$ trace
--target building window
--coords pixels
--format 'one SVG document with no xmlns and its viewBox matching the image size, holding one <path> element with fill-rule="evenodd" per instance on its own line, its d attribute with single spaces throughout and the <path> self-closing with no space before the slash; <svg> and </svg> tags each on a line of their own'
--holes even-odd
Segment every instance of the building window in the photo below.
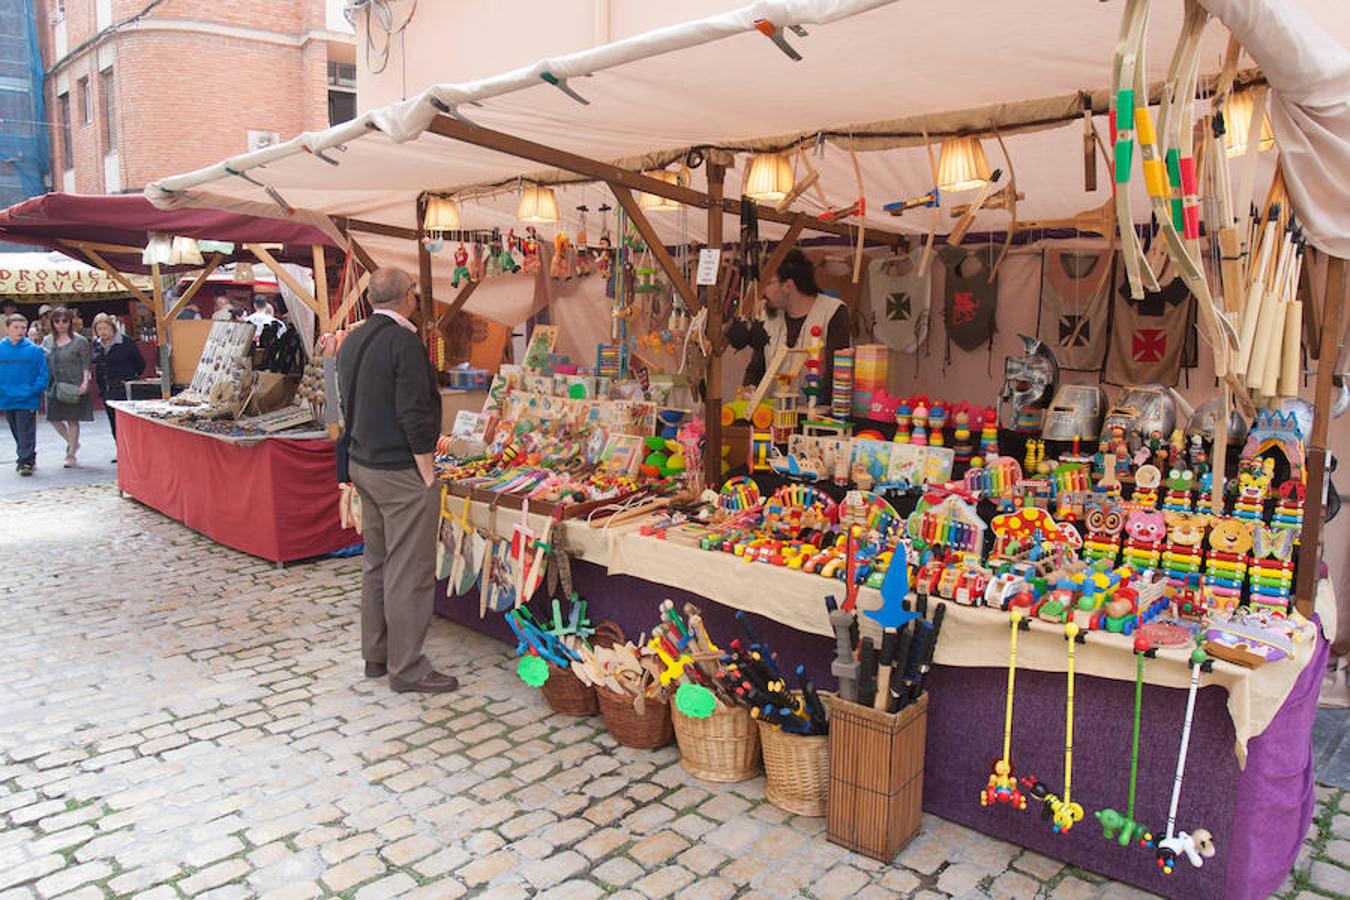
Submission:
<svg viewBox="0 0 1350 900">
<path fill-rule="evenodd" d="M 330 126 L 351 120 L 356 117 L 356 94 L 348 91 L 329 89 L 328 94 L 328 109 Z"/>
<path fill-rule="evenodd" d="M 73 169 L 73 152 L 72 143 L 70 98 L 68 93 L 63 93 L 58 96 L 60 141 L 62 160 L 65 169 Z"/>
<path fill-rule="evenodd" d="M 92 109 L 93 99 L 89 87 L 89 81 L 88 77 L 83 77 L 78 80 L 78 96 L 80 108 L 81 124 L 87 124 L 92 121 L 93 113 Z"/>
<path fill-rule="evenodd" d="M 327 64 L 327 82 L 329 86 L 345 88 L 352 90 L 356 90 L 356 67 L 354 63 L 346 63 L 329 60 Z"/>
<path fill-rule="evenodd" d="M 111 155 L 117 153 L 117 144 L 116 103 L 114 77 L 113 69 L 109 68 L 100 72 L 100 88 L 102 107 L 102 133 L 105 155 Z"/>
</svg>

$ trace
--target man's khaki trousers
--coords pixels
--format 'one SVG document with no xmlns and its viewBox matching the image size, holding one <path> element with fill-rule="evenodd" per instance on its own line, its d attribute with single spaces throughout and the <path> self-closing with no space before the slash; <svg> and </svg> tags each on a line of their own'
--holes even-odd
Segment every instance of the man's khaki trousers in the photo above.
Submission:
<svg viewBox="0 0 1350 900">
<path fill-rule="evenodd" d="M 362 607 L 362 656 L 366 662 L 386 663 L 390 679 L 405 683 L 417 682 L 431 672 L 432 666 L 421 650 L 434 607 L 435 544 L 439 513 L 440 484 L 428 488 L 416 469 L 383 469 L 364 467 L 353 461 L 349 465 L 351 478 L 361 497 L 364 541 Z"/>
</svg>

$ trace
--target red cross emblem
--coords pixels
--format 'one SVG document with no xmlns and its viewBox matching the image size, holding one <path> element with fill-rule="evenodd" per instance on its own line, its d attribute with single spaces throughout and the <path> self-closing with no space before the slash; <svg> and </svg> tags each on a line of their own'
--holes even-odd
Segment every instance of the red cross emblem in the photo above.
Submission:
<svg viewBox="0 0 1350 900">
<path fill-rule="evenodd" d="M 1157 363 L 1162 361 L 1167 348 L 1167 333 L 1161 329 L 1140 328 L 1135 331 L 1132 343 L 1132 356 L 1136 362 L 1145 363 Z"/>
<path fill-rule="evenodd" d="M 973 294 L 967 291 L 956 291 L 953 296 L 953 325 L 967 324 L 973 322 L 979 310 L 979 305 Z"/>
</svg>

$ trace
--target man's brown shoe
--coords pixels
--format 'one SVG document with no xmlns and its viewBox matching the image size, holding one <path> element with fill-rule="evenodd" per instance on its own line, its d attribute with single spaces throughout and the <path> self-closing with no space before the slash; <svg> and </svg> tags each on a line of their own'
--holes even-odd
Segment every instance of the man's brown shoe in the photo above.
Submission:
<svg viewBox="0 0 1350 900">
<path fill-rule="evenodd" d="M 387 665 L 383 663 L 367 661 L 365 664 L 365 677 L 370 678 L 377 678 L 382 677 L 387 674 Z"/>
<path fill-rule="evenodd" d="M 444 693 L 456 690 L 460 686 L 456 677 L 433 670 L 418 681 L 409 683 L 390 679 L 390 687 L 396 692 Z"/>
</svg>

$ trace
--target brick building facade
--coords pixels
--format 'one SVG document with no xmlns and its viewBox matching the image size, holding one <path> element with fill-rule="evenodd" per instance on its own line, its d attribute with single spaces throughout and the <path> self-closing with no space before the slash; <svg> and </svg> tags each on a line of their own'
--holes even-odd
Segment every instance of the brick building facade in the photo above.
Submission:
<svg viewBox="0 0 1350 900">
<path fill-rule="evenodd" d="M 234 0 L 224 3 L 201 0 L 38 0 L 36 6 L 46 68 L 45 91 L 52 131 L 52 188 L 83 193 L 136 192 L 156 178 L 205 166 L 273 140 L 287 140 L 302 131 L 327 127 L 333 119 L 348 117 L 355 103 L 346 96 L 354 87 L 354 50 L 351 29 L 342 14 L 343 0 Z"/>
</svg>

